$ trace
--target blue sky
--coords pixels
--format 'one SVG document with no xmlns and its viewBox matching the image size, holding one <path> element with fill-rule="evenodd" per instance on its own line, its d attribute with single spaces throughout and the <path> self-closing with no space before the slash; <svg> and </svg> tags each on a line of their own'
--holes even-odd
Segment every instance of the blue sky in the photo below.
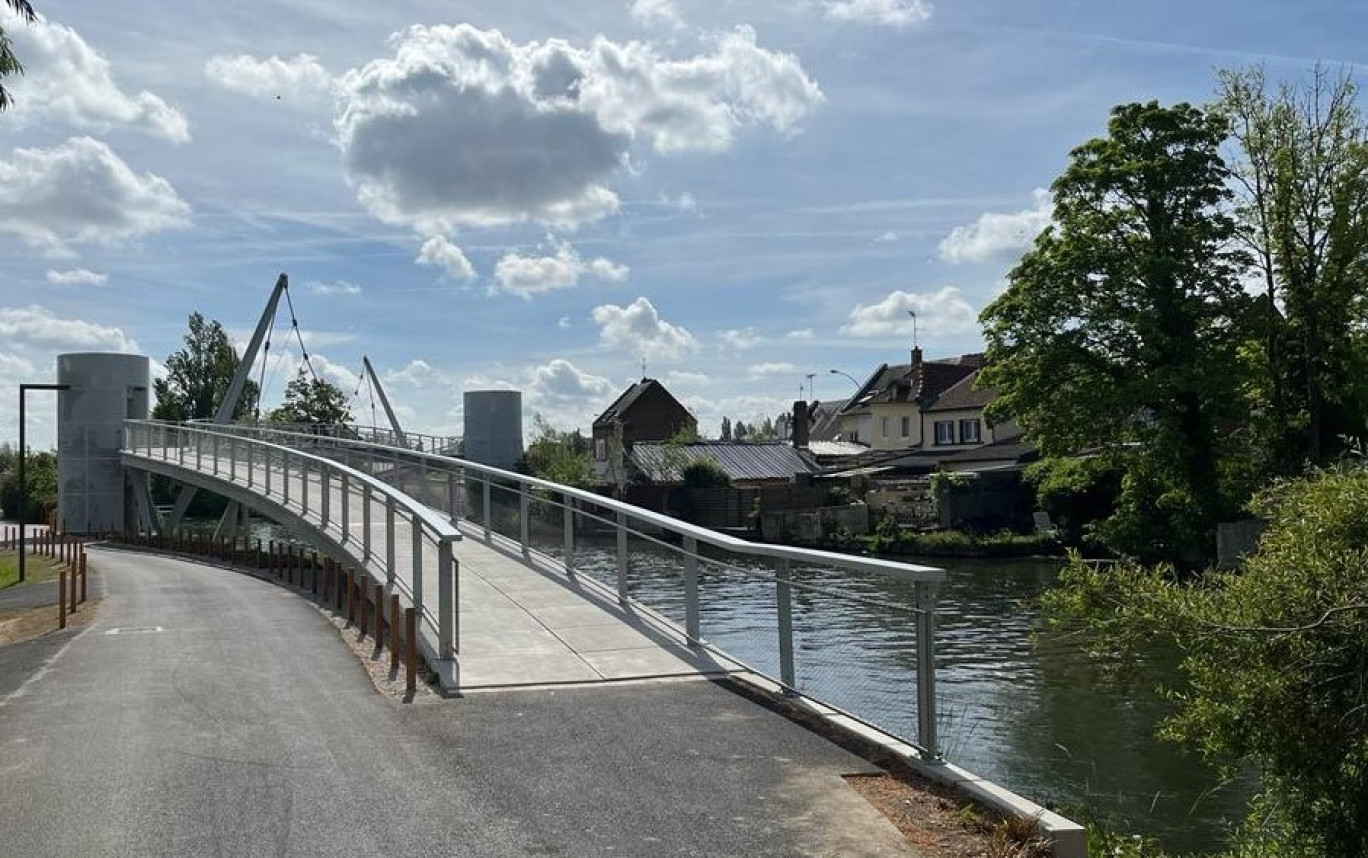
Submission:
<svg viewBox="0 0 1368 858">
<path fill-rule="evenodd" d="M 1365 61 L 1368 11 L 1357 4 L 1321 2 L 1046 2 L 887 0 L 666 0 L 341 3 L 323 0 L 258 3 L 41 0 L 38 26 L 6 21 L 29 75 L 10 82 L 18 106 L 0 117 L 0 386 L 51 380 L 58 352 L 128 349 L 162 360 L 179 345 L 192 310 L 218 320 L 244 342 L 282 270 L 317 370 L 352 392 L 363 353 L 375 364 L 408 429 L 459 433 L 462 390 L 521 388 L 526 408 L 563 427 L 584 426 L 647 366 L 715 433 L 722 414 L 748 421 L 783 411 L 809 379 L 818 400 L 846 396 L 852 386 L 829 368 L 862 377 L 881 362 L 906 360 L 914 309 L 928 357 L 981 349 L 976 313 L 997 293 L 1014 259 L 1048 219 L 1047 189 L 1072 147 L 1103 130 L 1110 105 L 1136 99 L 1208 101 L 1216 68 L 1262 62 L 1273 79 L 1301 76 L 1316 59 L 1355 68 Z M 299 360 L 283 315 L 267 370 L 266 404 L 278 401 Z M 0 437 L 17 437 L 15 396 L 0 400 Z M 50 410 L 37 406 L 29 428 L 40 445 L 50 439 Z M 372 402 L 363 389 L 353 411 L 369 421 Z"/>
</svg>

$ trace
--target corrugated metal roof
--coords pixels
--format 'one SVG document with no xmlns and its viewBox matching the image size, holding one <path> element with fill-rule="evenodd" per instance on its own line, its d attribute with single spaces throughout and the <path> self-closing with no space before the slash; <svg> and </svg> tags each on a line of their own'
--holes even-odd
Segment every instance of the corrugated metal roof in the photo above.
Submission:
<svg viewBox="0 0 1368 858">
<path fill-rule="evenodd" d="M 808 448 L 812 455 L 830 457 L 852 456 L 862 454 L 869 449 L 866 445 L 854 442 L 820 440 L 809 442 Z"/>
<path fill-rule="evenodd" d="M 659 483 L 682 483 L 682 470 L 697 459 L 712 459 L 733 481 L 790 480 L 797 473 L 816 473 L 820 469 L 810 456 L 783 442 L 757 443 L 733 442 L 698 442 L 687 444 L 638 443 L 633 445 L 629 454 L 630 461 L 649 480 Z"/>
</svg>

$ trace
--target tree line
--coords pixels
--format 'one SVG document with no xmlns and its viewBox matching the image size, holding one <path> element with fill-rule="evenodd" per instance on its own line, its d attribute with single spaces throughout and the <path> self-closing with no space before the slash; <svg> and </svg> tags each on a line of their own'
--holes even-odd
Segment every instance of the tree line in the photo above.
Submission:
<svg viewBox="0 0 1368 858">
<path fill-rule="evenodd" d="M 1232 830 L 1229 855 L 1358 857 L 1368 852 L 1368 471 L 1361 462 L 1368 428 L 1368 141 L 1352 78 L 1317 66 L 1305 80 L 1272 84 L 1258 68 L 1219 72 L 1216 99 L 1209 105 L 1134 103 L 1114 107 L 1105 134 L 1075 148 L 1052 187 L 1053 219 L 1013 269 L 1006 289 L 981 315 L 988 350 L 981 382 L 999 391 L 989 416 L 1016 418 L 1042 453 L 1027 475 L 1066 538 L 1122 559 L 1111 564 L 1086 563 L 1076 553 L 1045 603 L 1052 627 L 1083 634 L 1091 650 L 1123 673 L 1166 644 L 1181 660 L 1165 692 L 1174 705 L 1160 732 L 1220 764 L 1227 777 L 1252 767 L 1262 787 L 1245 820 Z M 1237 572 L 1208 569 L 1217 521 L 1248 515 L 1267 522 L 1258 549 Z M 1155 843 L 1130 838 L 1091 844 L 1098 855 L 1160 855 Z"/>
</svg>

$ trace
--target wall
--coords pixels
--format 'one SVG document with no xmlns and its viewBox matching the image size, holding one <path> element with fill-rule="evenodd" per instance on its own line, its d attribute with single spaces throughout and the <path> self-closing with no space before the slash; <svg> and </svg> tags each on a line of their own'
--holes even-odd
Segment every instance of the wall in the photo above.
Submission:
<svg viewBox="0 0 1368 858">
<path fill-rule="evenodd" d="M 809 510 L 784 510 L 763 512 L 761 516 L 761 539 L 767 542 L 792 542 L 815 544 L 840 531 L 861 536 L 870 531 L 870 509 L 863 504 L 851 504 L 837 507 L 822 507 Z"/>
</svg>

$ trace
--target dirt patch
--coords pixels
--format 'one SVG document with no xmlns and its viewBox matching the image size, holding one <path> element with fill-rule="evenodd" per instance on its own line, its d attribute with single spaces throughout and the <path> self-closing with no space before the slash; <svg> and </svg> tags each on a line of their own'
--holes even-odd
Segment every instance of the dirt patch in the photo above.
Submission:
<svg viewBox="0 0 1368 858">
<path fill-rule="evenodd" d="M 889 819 L 911 845 L 928 854 L 950 858 L 1044 858 L 1051 854 L 1048 841 L 1034 834 L 1031 821 L 997 819 L 964 798 L 950 793 L 947 788 L 910 774 L 846 775 L 847 783 Z"/>
<path fill-rule="evenodd" d="M 59 626 L 57 605 L 54 604 L 24 610 L 0 613 L 0 646 L 26 641 L 57 630 Z M 79 629 L 86 627 L 93 621 L 97 602 L 91 600 L 80 606 L 75 614 L 67 614 L 67 627 Z"/>
</svg>

